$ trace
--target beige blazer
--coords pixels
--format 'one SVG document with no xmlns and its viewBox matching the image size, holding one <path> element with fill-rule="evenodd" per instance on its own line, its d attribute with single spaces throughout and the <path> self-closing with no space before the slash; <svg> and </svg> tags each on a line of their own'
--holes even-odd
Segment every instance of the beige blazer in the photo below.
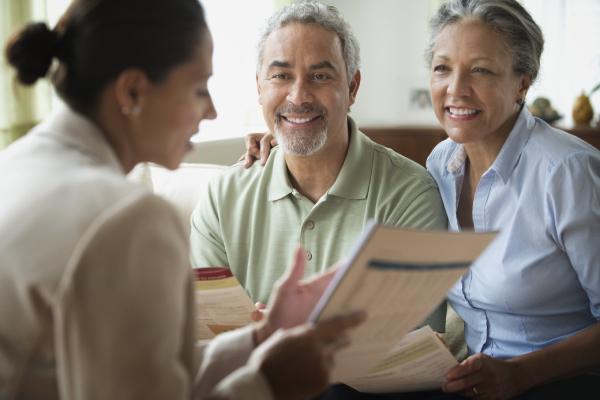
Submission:
<svg viewBox="0 0 600 400">
<path fill-rule="evenodd" d="M 253 366 L 244 366 L 253 348 L 250 329 L 222 336 L 205 348 L 195 353 L 193 340 L 194 308 L 193 290 L 188 260 L 188 240 L 185 228 L 171 206 L 142 187 L 127 182 L 112 150 L 96 127 L 83 117 L 69 110 L 60 110 L 22 139 L 0 153 L 0 399 L 108 399 L 271 398 L 265 378 Z"/>
</svg>

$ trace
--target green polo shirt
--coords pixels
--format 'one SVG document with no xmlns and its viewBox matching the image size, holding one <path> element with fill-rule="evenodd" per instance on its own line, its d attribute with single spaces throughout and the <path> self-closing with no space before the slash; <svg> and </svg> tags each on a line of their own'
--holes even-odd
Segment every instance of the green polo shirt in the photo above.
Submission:
<svg viewBox="0 0 600 400">
<path fill-rule="evenodd" d="M 349 118 L 350 144 L 344 163 L 335 182 L 325 195 L 315 204 L 292 187 L 282 150 L 275 146 L 264 168 L 257 162 L 248 170 L 239 164 L 232 166 L 211 183 L 192 214 L 191 233 L 192 265 L 196 267 L 229 266 L 254 301 L 267 302 L 274 282 L 280 277 L 292 260 L 295 248 L 299 244 L 307 251 L 308 259 L 306 277 L 323 270 L 346 256 L 369 219 L 396 226 L 426 229 L 446 229 L 447 221 L 438 190 L 433 180 L 423 167 L 385 147 L 374 142 L 356 128 L 355 123 Z"/>
</svg>

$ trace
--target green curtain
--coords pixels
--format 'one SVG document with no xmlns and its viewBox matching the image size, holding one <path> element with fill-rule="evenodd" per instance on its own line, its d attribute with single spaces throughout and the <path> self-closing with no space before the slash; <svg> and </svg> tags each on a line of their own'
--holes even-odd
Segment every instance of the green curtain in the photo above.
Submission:
<svg viewBox="0 0 600 400">
<path fill-rule="evenodd" d="M 33 21 L 47 20 L 46 0 L 0 0 L 0 41 L 2 45 L 2 59 L 0 63 L 0 150 L 24 134 L 49 113 L 52 99 L 52 92 L 48 82 L 41 80 L 32 87 L 23 87 L 16 82 L 14 72 L 8 65 L 4 56 L 4 51 L 6 43 L 11 36 L 28 22 Z"/>
</svg>

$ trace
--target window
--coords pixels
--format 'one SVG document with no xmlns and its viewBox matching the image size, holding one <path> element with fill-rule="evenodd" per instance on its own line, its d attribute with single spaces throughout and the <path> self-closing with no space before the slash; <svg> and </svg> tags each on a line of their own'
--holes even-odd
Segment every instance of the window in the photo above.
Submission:
<svg viewBox="0 0 600 400">
<path fill-rule="evenodd" d="M 262 131 L 266 129 L 257 99 L 255 82 L 256 44 L 261 27 L 276 8 L 276 0 L 233 1 L 213 0 L 202 0 L 201 3 L 205 10 L 206 19 L 212 34 L 214 43 L 213 66 L 213 76 L 209 82 L 209 88 L 219 117 L 213 121 L 205 121 L 201 124 L 200 133 L 193 139 L 199 141 L 214 140 L 243 135 L 253 131 Z M 70 0 L 48 0 L 48 18 L 51 24 L 55 24 L 66 8 Z"/>
<path fill-rule="evenodd" d="M 525 6 L 542 29 L 545 35 L 546 45 L 541 62 L 541 69 L 538 81 L 531 89 L 527 99 L 531 101 L 538 96 L 548 97 L 557 111 L 565 117 L 558 124 L 562 126 L 569 127 L 573 126 L 571 112 L 575 99 L 580 95 L 582 91 L 589 92 L 596 84 L 600 83 L 600 48 L 597 44 L 600 36 L 600 2 L 596 0 L 522 0 Z M 594 94 L 591 99 L 597 118 L 600 107 L 600 91 Z"/>
<path fill-rule="evenodd" d="M 213 67 L 213 76 L 209 82 L 209 87 L 218 115 L 216 121 L 202 121 L 199 134 L 193 139 L 199 141 L 220 139 L 245 135 L 250 132 L 262 131 L 266 129 L 258 101 L 255 76 L 256 66 L 256 45 L 261 28 L 276 8 L 275 0 L 263 0 L 243 1 L 203 0 L 207 21 L 213 37 L 214 44 Z"/>
</svg>

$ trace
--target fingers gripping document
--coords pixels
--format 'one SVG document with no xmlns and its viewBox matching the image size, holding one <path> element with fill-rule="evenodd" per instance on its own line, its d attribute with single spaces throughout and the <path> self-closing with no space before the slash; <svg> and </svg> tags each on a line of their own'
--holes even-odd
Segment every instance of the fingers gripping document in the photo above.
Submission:
<svg viewBox="0 0 600 400">
<path fill-rule="evenodd" d="M 398 392 L 402 391 L 409 392 L 439 388 L 445 381 L 445 373 L 458 362 L 429 326 L 425 326 L 407 334 L 371 368 L 365 374 L 351 380 L 346 383 L 358 390 L 371 393 Z"/>
<path fill-rule="evenodd" d="M 496 233 L 455 232 L 407 230 L 370 223 L 366 228 L 347 261 L 338 271 L 310 317 L 314 321 L 332 316 L 338 313 L 362 308 L 368 312 L 368 321 L 349 333 L 352 345 L 337 354 L 335 366 L 332 373 L 332 382 L 343 382 L 358 390 L 370 392 L 409 391 L 439 388 L 445 380 L 444 375 L 457 362 L 428 326 L 406 335 L 424 321 L 427 316 L 443 301 L 448 291 L 494 238 Z"/>
</svg>

